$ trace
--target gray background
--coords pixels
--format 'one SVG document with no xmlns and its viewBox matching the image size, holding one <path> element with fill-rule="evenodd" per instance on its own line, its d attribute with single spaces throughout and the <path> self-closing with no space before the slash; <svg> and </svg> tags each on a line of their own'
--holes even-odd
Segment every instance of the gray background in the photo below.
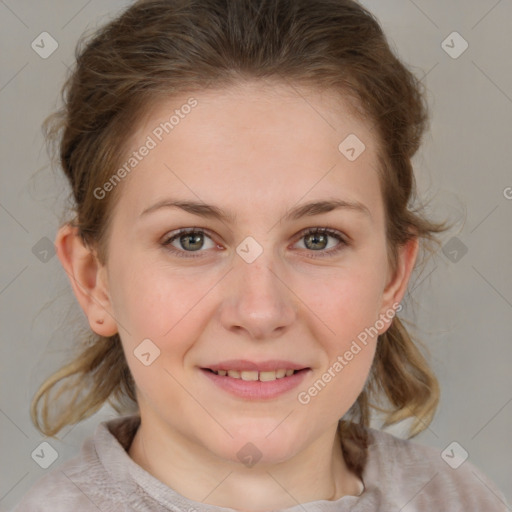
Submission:
<svg viewBox="0 0 512 512">
<path fill-rule="evenodd" d="M 429 211 L 437 218 L 449 217 L 456 226 L 443 236 L 444 249 L 426 261 L 425 269 L 414 274 L 404 316 L 417 324 L 416 334 L 427 344 L 442 390 L 442 401 L 432 425 L 414 440 L 438 448 L 440 453 L 454 440 L 469 453 L 469 459 L 494 481 L 512 504 L 512 464 L 510 434 L 512 430 L 512 392 L 510 367 L 512 351 L 512 229 L 512 145 L 511 141 L 512 101 L 512 1 L 367 0 L 363 3 L 379 18 L 395 50 L 426 84 L 432 113 L 431 130 L 415 160 L 418 184 L 424 197 L 431 198 Z M 44 439 L 29 420 L 29 402 L 41 381 L 65 360 L 77 331 L 70 323 L 88 326 L 72 294 L 66 277 L 46 238 L 53 242 L 67 195 L 66 183 L 49 169 L 40 128 L 42 121 L 55 107 L 79 34 L 106 22 L 129 2 L 118 0 L 65 0 L 47 2 L 0 0 L 0 34 L 3 49 L 0 68 L 1 166 L 0 220 L 2 231 L 2 262 L 0 278 L 1 349 L 0 454 L 0 510 L 8 510 L 45 471 L 30 456 Z M 106 407 L 90 420 L 62 432 L 60 441 L 49 439 L 59 456 L 53 467 L 75 454 L 98 422 L 115 414 Z M 30 46 L 43 30 L 50 33 L 60 46 L 44 60 Z M 455 30 L 470 44 L 458 58 L 451 58 L 441 44 Z M 453 53 L 461 50 L 460 41 L 447 39 Z M 404 424 L 390 431 L 403 436 Z M 483 485 L 475 478 L 475 487 Z"/>
</svg>

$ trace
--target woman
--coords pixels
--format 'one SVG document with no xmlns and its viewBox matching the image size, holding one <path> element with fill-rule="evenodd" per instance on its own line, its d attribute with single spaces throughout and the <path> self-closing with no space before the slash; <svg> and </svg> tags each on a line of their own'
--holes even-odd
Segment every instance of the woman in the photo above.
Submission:
<svg viewBox="0 0 512 512">
<path fill-rule="evenodd" d="M 444 228 L 407 207 L 415 192 L 411 159 L 419 147 L 427 115 L 419 83 L 391 51 L 376 20 L 355 1 L 154 1 L 137 2 L 105 27 L 78 53 L 76 69 L 65 86 L 65 107 L 48 121 L 48 138 L 59 142 L 60 162 L 73 190 L 75 217 L 60 227 L 56 240 L 58 255 L 95 336 L 76 359 L 45 382 L 33 401 L 33 419 L 42 432 L 50 436 L 96 412 L 107 399 L 117 405 L 122 417 L 100 425 L 79 456 L 43 477 L 16 510 L 242 510 L 254 512 L 277 510 L 506 510 L 502 494 L 468 461 L 450 466 L 433 449 L 369 428 L 370 408 L 384 398 L 390 403 L 386 425 L 411 417 L 411 437 L 429 426 L 439 399 L 437 380 L 397 316 L 422 242 L 427 247 Z"/>
</svg>

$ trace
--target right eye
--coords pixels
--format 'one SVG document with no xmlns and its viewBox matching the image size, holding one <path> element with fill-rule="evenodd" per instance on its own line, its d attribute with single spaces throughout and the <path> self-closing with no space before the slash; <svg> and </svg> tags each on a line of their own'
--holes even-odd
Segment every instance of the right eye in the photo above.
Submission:
<svg viewBox="0 0 512 512">
<path fill-rule="evenodd" d="M 171 232 L 162 243 L 163 246 L 172 253 L 180 257 L 199 257 L 202 255 L 187 255 L 184 253 L 197 252 L 206 252 L 200 250 L 204 247 L 205 237 L 211 241 L 211 247 L 207 248 L 208 249 L 214 248 L 216 245 L 211 238 L 204 230 L 196 228 L 183 228 L 175 232 Z"/>
</svg>

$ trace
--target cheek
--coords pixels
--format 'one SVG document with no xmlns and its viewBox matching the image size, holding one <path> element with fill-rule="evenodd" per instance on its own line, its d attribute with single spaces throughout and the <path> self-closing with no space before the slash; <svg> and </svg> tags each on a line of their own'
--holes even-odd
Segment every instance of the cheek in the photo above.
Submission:
<svg viewBox="0 0 512 512">
<path fill-rule="evenodd" d="M 305 404 L 311 401 L 325 417 L 348 410 L 357 398 L 365 385 L 374 357 L 377 340 L 375 327 L 381 302 L 383 270 L 376 261 L 373 267 L 366 265 L 353 265 L 344 269 L 338 269 L 329 276 L 318 280 L 318 285 L 312 287 L 306 302 L 308 307 L 315 314 L 308 317 L 317 319 L 312 322 L 315 337 L 321 345 L 325 354 L 315 382 L 310 388 L 301 390 L 305 393 L 299 397 L 299 403 Z"/>
<path fill-rule="evenodd" d="M 311 405 L 321 417 L 337 419 L 348 411 L 363 389 L 369 374 L 374 357 L 378 336 L 372 329 L 378 317 L 377 313 L 380 295 L 376 286 L 369 286 L 368 280 L 363 280 L 363 276 L 355 274 L 343 279 L 333 280 L 319 289 L 311 306 L 327 327 L 319 327 L 314 336 L 322 348 L 325 356 L 315 378 L 310 387 L 301 389 L 302 394 L 297 396 L 299 403 Z"/>
<path fill-rule="evenodd" d="M 342 345 L 367 327 L 374 324 L 377 319 L 381 304 L 382 294 L 382 270 L 377 263 L 373 266 L 352 266 L 336 270 L 328 274 L 318 275 L 317 281 L 313 277 L 302 280 L 297 294 L 304 298 L 304 302 L 311 311 L 325 324 L 326 332 L 330 333 L 330 338 L 335 339 Z"/>
<path fill-rule="evenodd" d="M 126 329 L 128 336 L 160 339 L 172 330 L 179 328 L 179 324 L 197 306 L 216 281 L 204 274 L 192 276 L 183 272 L 163 268 L 159 265 L 139 264 L 135 261 L 126 260 L 123 265 L 113 276 L 115 285 L 112 290 L 116 318 Z"/>
<path fill-rule="evenodd" d="M 204 275 L 190 276 L 160 265 L 139 264 L 135 259 L 124 259 L 112 274 L 111 296 L 114 306 L 114 313 L 122 339 L 122 343 L 128 365 L 140 392 L 144 394 L 147 403 L 162 396 L 162 381 L 169 390 L 176 386 L 176 396 L 179 396 L 179 388 L 168 372 L 177 373 L 173 370 L 180 364 L 200 329 L 199 317 L 204 314 L 202 301 L 217 280 Z M 150 361 L 157 354 L 153 362 L 146 366 L 137 355 L 148 352 Z M 138 347 L 148 347 L 143 352 Z"/>
<path fill-rule="evenodd" d="M 126 262 L 124 269 L 117 272 L 115 278 L 117 286 L 114 291 L 116 308 L 115 314 L 119 324 L 123 348 L 128 365 L 140 392 L 144 394 L 147 403 L 163 397 L 162 389 L 166 388 L 178 400 L 184 399 L 179 386 L 173 376 L 181 382 L 183 361 L 204 329 L 209 317 L 209 293 L 215 286 L 219 279 L 218 274 L 180 272 L 158 264 L 137 266 L 135 262 Z M 151 359 L 157 353 L 156 359 L 147 366 L 136 356 L 147 353 L 146 349 L 139 348 L 148 345 Z"/>
</svg>

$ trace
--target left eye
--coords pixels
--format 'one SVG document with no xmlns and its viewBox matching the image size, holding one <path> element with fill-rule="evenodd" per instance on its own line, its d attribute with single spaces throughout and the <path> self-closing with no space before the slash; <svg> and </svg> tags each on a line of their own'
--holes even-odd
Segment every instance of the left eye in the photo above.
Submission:
<svg viewBox="0 0 512 512">
<path fill-rule="evenodd" d="M 216 245 L 211 238 L 204 230 L 193 228 L 191 229 L 182 229 L 165 239 L 162 243 L 168 250 L 180 257 L 199 257 L 201 254 L 189 254 L 195 252 L 200 253 L 202 249 L 213 249 Z M 322 257 L 340 251 L 343 247 L 348 245 L 348 243 L 342 234 L 336 231 L 326 228 L 309 228 L 300 233 L 299 238 L 300 241 L 305 240 L 304 247 L 306 251 L 319 252 L 319 255 L 309 255 L 309 257 Z M 329 247 L 329 238 L 337 240 L 339 244 L 333 244 Z M 210 247 L 204 247 L 205 240 L 210 240 Z M 182 247 L 180 247 L 174 244 L 178 244 Z"/>
<path fill-rule="evenodd" d="M 304 239 L 308 242 L 304 244 L 306 249 L 310 249 L 314 251 L 320 251 L 318 250 L 328 249 L 328 239 L 331 238 L 338 240 L 338 242 L 344 243 L 344 240 L 340 234 L 334 231 L 330 230 L 326 228 L 315 228 L 317 229 L 307 231 L 301 234 L 300 240 Z M 330 253 L 333 246 L 331 245 L 328 251 L 324 251 Z"/>
</svg>

